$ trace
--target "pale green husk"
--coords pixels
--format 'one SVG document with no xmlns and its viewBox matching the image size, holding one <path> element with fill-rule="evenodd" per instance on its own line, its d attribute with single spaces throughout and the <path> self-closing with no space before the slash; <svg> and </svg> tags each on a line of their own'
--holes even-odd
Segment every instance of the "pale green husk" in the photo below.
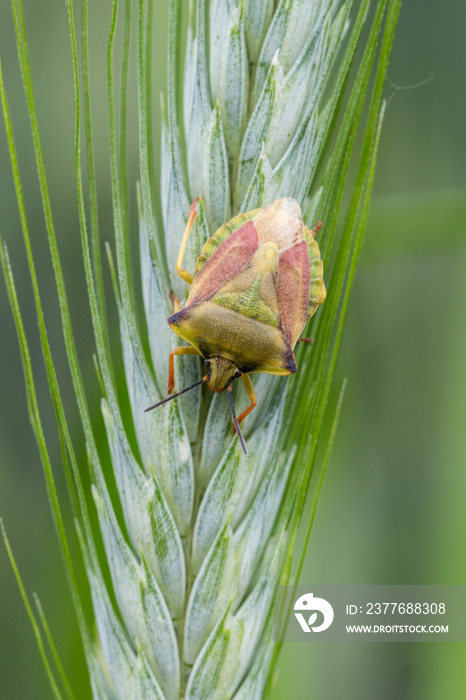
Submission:
<svg viewBox="0 0 466 700">
<path fill-rule="evenodd" d="M 368 0 L 346 0 L 199 0 L 184 14 L 180 0 L 170 0 L 168 88 L 161 129 L 160 199 L 156 192 L 152 145 L 151 43 L 155 6 L 148 0 L 113 2 L 108 49 L 108 88 L 114 233 L 108 252 L 120 323 L 120 336 L 129 408 L 117 394 L 109 339 L 116 340 L 106 323 L 102 262 L 100 257 L 89 82 L 87 1 L 82 2 L 82 50 L 78 51 L 73 1 L 68 6 L 75 89 L 76 122 L 75 165 L 85 272 L 103 394 L 102 405 L 113 475 L 103 473 L 101 446 L 96 441 L 75 346 L 37 126 L 21 0 L 12 0 L 23 81 L 29 106 L 45 218 L 57 284 L 66 349 L 83 425 L 93 486 L 91 496 L 85 493 L 65 416 L 46 331 L 6 95 L 1 78 L 1 95 L 47 374 L 61 441 L 63 461 L 92 597 L 96 634 L 85 615 L 58 500 L 39 412 L 26 337 L 7 252 L 2 245 L 2 263 L 20 341 L 31 420 L 39 445 L 47 486 L 87 660 L 93 697 L 101 699 L 259 699 L 269 695 L 282 632 L 274 629 L 273 602 L 277 584 L 296 583 L 304 554 L 294 548 L 315 465 L 320 470 L 311 520 L 303 540 L 308 541 L 336 427 L 336 416 L 323 463 L 315 463 L 340 340 L 368 211 L 383 108 L 381 97 L 400 1 L 380 0 L 370 13 Z M 192 199 L 202 197 L 183 266 L 192 271 L 204 241 L 235 213 L 266 205 L 281 196 L 294 196 L 302 206 L 307 226 L 323 221 L 319 236 L 329 297 L 306 331 L 315 344 L 298 352 L 299 374 L 288 379 L 258 376 L 254 380 L 260 404 L 244 425 L 249 454 L 244 455 L 233 433 L 226 395 L 211 396 L 199 388 L 151 413 L 143 409 L 166 395 L 168 352 L 179 342 L 164 320 L 172 310 L 168 290 L 183 298 L 187 286 L 175 273 L 175 261 Z M 128 82 L 137 79 L 141 184 L 127 180 L 126 158 Z M 139 220 L 140 279 L 144 311 L 137 308 L 127 203 L 137 201 Z M 180 388 L 202 376 L 198 357 L 179 358 L 175 381 Z M 60 665 L 61 681 L 54 679 L 33 610 L 27 605 L 55 697 L 62 697 L 60 682 L 72 694 Z M 137 45 L 137 76 L 131 74 L 130 44 Z M 247 404 L 242 387 L 234 388 L 237 409 Z M 101 532 L 92 531 L 89 508 L 95 507 Z M 103 571 L 95 540 L 102 538 L 106 561 Z M 115 70 L 122 76 L 119 98 L 115 97 Z M 119 499 L 116 505 L 107 485 L 114 480 Z M 137 17 L 137 27 L 131 27 L 131 10 Z M 361 147 L 354 147 L 357 128 Z"/>
</svg>

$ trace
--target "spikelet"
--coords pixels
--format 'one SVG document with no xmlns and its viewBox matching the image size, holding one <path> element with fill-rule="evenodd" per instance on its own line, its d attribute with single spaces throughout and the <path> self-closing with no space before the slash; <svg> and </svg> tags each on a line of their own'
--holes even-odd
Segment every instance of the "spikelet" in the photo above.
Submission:
<svg viewBox="0 0 466 700">
<path fill-rule="evenodd" d="M 367 0 L 352 8 L 351 0 L 199 0 L 190 6 L 186 38 L 179 22 L 180 0 L 169 0 L 169 46 L 167 108 L 162 104 L 160 198 L 155 196 L 152 165 L 150 111 L 150 31 L 157 4 L 138 0 L 138 92 L 141 180 L 138 192 L 140 270 L 144 323 L 138 325 L 129 252 L 124 180 L 117 158 L 114 96 L 110 91 L 111 154 L 117 273 L 110 258 L 119 317 L 120 338 L 129 406 L 116 393 L 105 326 L 100 271 L 92 272 L 82 186 L 79 109 L 77 113 L 77 172 L 85 267 L 104 397 L 101 404 L 118 504 L 101 463 L 76 362 L 58 254 L 53 245 L 55 231 L 49 230 L 70 366 L 84 428 L 93 484 L 92 490 L 109 576 L 102 572 L 78 468 L 72 490 L 96 622 L 96 644 L 84 620 L 71 563 L 69 573 L 95 699 L 104 700 L 259 700 L 267 695 L 276 658 L 277 629 L 273 603 L 278 584 L 293 581 L 291 556 L 309 489 L 351 284 L 367 217 L 380 125 L 381 91 L 399 5 L 398 0 L 381 0 L 376 7 L 363 58 L 343 98 L 368 11 Z M 226 394 L 208 395 L 199 387 L 154 412 L 143 411 L 166 394 L 169 353 L 178 342 L 165 320 L 173 311 L 170 290 L 183 300 L 188 288 L 176 273 L 176 259 L 192 201 L 199 196 L 198 213 L 183 263 L 192 272 L 202 246 L 218 227 L 240 212 L 263 207 L 284 196 L 298 201 L 308 228 L 323 220 L 319 243 L 323 253 L 328 301 L 311 322 L 314 346 L 300 349 L 297 375 L 289 379 L 259 375 L 253 378 L 260 404 L 244 425 L 249 452 L 245 455 L 231 429 L 231 416 Z M 355 183 L 346 218 L 339 215 L 346 175 L 387 5 L 383 53 L 377 68 Z M 198 357 L 177 357 L 176 387 L 189 386 L 202 376 Z M 52 369 L 48 364 L 49 379 L 60 431 L 75 466 Z M 8 258 L 2 251 L 2 261 L 20 338 L 21 325 Z M 247 407 L 247 395 L 237 382 L 232 388 L 238 412 Z M 77 55 L 71 1 L 68 6 L 74 59 Z M 178 59 L 184 55 L 182 90 L 179 85 Z M 109 47 L 114 50 L 116 17 L 114 12 Z M 75 65 L 75 99 L 79 106 L 79 75 Z M 60 533 L 60 515 L 52 497 L 52 509 Z M 45 334 L 40 335 L 47 360 L 50 352 Z M 41 445 L 38 414 L 32 422 Z M 67 541 L 61 534 L 61 542 L 67 562 Z"/>
</svg>

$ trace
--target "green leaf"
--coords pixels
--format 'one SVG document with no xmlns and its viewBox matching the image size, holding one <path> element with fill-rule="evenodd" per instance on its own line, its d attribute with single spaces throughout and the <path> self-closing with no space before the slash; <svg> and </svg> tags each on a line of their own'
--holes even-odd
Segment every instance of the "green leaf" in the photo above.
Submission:
<svg viewBox="0 0 466 700">
<path fill-rule="evenodd" d="M 88 575 L 100 644 L 108 673 L 111 679 L 113 688 L 118 689 L 118 696 L 131 697 L 133 682 L 136 664 L 136 657 L 128 638 L 121 624 L 118 620 L 114 612 L 104 584 L 100 577 L 88 570 Z M 162 700 L 163 696 L 159 687 L 154 694 L 155 698 Z"/>
<path fill-rule="evenodd" d="M 106 401 L 102 400 L 101 404 L 112 461 L 113 471 L 123 511 L 125 521 L 133 546 L 137 547 L 141 537 L 141 520 L 140 515 L 145 512 L 143 508 L 144 504 L 144 487 L 147 477 L 132 454 L 122 423 L 120 414 L 113 416 Z"/>
<path fill-rule="evenodd" d="M 187 168 L 191 199 L 201 196 L 206 196 L 209 180 L 209 172 L 202 167 L 202 163 L 210 163 L 206 157 L 206 151 L 209 147 L 209 133 L 211 129 L 211 106 L 206 68 L 205 31 L 205 0 L 199 0 L 197 8 L 196 36 L 193 40 L 191 27 L 189 25 L 185 57 L 185 69 L 183 91 L 184 96 L 183 107 L 183 113 L 186 144 Z"/>
<path fill-rule="evenodd" d="M 196 443 L 198 439 L 202 404 L 202 387 L 199 386 L 176 399 L 176 403 L 179 408 L 182 415 L 188 438 L 191 443 Z M 185 356 L 181 355 L 176 357 L 175 362 L 175 389 L 181 389 L 191 385 L 196 382 L 202 377 L 200 361 L 199 357 L 193 356 Z"/>
<path fill-rule="evenodd" d="M 234 530 L 243 520 L 255 497 L 262 482 L 275 468 L 276 463 L 280 457 L 280 429 L 282 424 L 286 402 L 286 389 L 283 383 L 277 391 L 273 393 L 274 410 L 266 410 L 261 422 L 257 423 L 254 431 L 248 441 L 248 455 L 244 457 L 244 474 L 240 483 L 242 492 L 232 519 L 232 526 Z M 263 394 L 265 404 L 267 399 L 265 390 Z"/>
<path fill-rule="evenodd" d="M 189 213 L 189 203 L 186 185 L 182 169 L 181 148 L 178 125 L 177 104 L 176 96 L 177 92 L 178 28 L 177 4 L 176 0 L 170 0 L 169 7 L 168 104 L 168 133 L 166 132 L 167 145 L 162 148 L 161 173 L 162 214 L 164 226 L 165 240 L 165 247 L 171 288 L 179 298 L 183 298 L 185 291 L 185 284 L 176 274 L 176 259 L 186 223 Z M 197 255 L 194 248 L 195 240 L 190 240 L 185 253 L 184 267 L 189 270 L 194 269 L 195 262 Z M 162 133 L 162 144 L 165 138 Z"/>
<path fill-rule="evenodd" d="M 132 679 L 132 698 L 141 698 L 141 700 L 162 700 L 168 696 L 163 694 L 155 679 L 147 659 L 142 650 L 139 649 L 135 664 L 135 672 Z"/>
<path fill-rule="evenodd" d="M 184 662 L 193 665 L 199 653 L 207 638 L 223 615 L 231 601 L 234 584 L 233 562 L 231 554 L 231 532 L 228 523 L 219 533 L 208 554 L 194 583 L 188 603 L 186 615 L 184 641 Z"/>
<path fill-rule="evenodd" d="M 180 171 L 180 167 L 173 153 L 174 144 L 169 144 L 168 148 L 162 147 L 161 175 L 162 189 L 162 210 L 164 229 L 166 233 L 165 239 L 168 269 L 170 273 L 170 286 L 178 297 L 183 298 L 186 290 L 185 283 L 173 272 L 176 268 L 176 261 L 182 237 L 187 221 L 189 210 L 189 202 L 185 184 Z M 195 251 L 193 248 L 194 244 L 190 242 L 185 254 L 184 267 L 189 270 L 194 268 L 196 257 Z"/>
<path fill-rule="evenodd" d="M 256 63 L 258 59 L 260 50 L 268 28 L 273 16 L 274 8 L 274 0 L 244 0 L 244 17 L 246 41 L 250 63 Z"/>
<path fill-rule="evenodd" d="M 150 566 L 161 589 L 173 618 L 179 618 L 184 607 L 186 590 L 186 568 L 183 547 L 175 522 L 154 476 L 146 485 L 147 507 L 150 519 L 150 532 L 141 537 L 141 544 L 144 555 Z"/>
<path fill-rule="evenodd" d="M 186 576 L 185 558 L 181 541 L 175 522 L 153 472 L 147 477 L 133 456 L 118 413 L 115 421 L 104 401 L 102 407 L 112 459 L 112 464 L 125 522 L 134 550 L 141 548 L 148 563 L 166 600 L 173 618 L 178 618 L 181 614 L 185 598 Z"/>
<path fill-rule="evenodd" d="M 143 355 L 139 340 L 124 315 L 120 307 L 120 332 L 126 380 L 136 435 L 143 465 L 148 475 L 150 470 L 149 463 L 156 464 L 165 438 L 162 427 L 158 424 L 157 417 L 153 412 L 146 413 L 145 409 L 161 398 L 157 391 L 155 384 Z"/>
<path fill-rule="evenodd" d="M 194 574 L 198 571 L 219 531 L 231 517 L 240 494 L 235 488 L 240 464 L 245 456 L 242 451 L 237 440 L 233 440 L 230 444 L 222 460 L 210 481 L 201 503 L 194 528 L 192 547 L 192 563 Z"/>
<path fill-rule="evenodd" d="M 253 174 L 251 178 L 249 186 L 240 208 L 243 211 L 248 211 L 256 207 L 262 207 L 274 201 L 274 176 L 272 167 L 265 151 L 265 147 L 263 143 L 262 149 Z"/>
<path fill-rule="evenodd" d="M 93 700 L 118 700 L 109 681 L 108 674 L 102 665 L 95 652 L 87 658 L 88 669 L 90 676 Z"/>
<path fill-rule="evenodd" d="M 3 521 L 0 518 L 0 525 L 2 532 L 3 539 L 12 568 L 29 618 L 33 628 L 34 633 L 43 664 L 46 671 L 50 686 L 54 696 L 57 700 L 61 700 L 62 696 L 58 687 L 48 660 L 39 626 L 31 606 L 15 559 L 7 536 Z"/>
<path fill-rule="evenodd" d="M 124 539 L 115 517 L 105 485 L 101 484 L 99 488 L 101 496 L 94 488 L 93 494 L 97 509 L 106 552 L 116 598 L 125 624 L 131 637 L 139 643 L 149 661 L 154 674 L 167 699 L 174 700 L 178 697 L 180 678 L 180 666 L 176 636 L 167 606 L 152 574 L 143 561 L 143 566 L 140 565 Z"/>
<path fill-rule="evenodd" d="M 154 467 L 161 488 L 176 522 L 181 534 L 185 534 L 190 522 L 194 495 L 194 475 L 191 450 L 188 435 L 177 402 L 171 402 L 157 411 L 144 412 L 146 408 L 159 398 L 153 381 L 150 375 L 137 340 L 130 337 L 130 329 L 123 319 L 122 324 L 122 337 L 123 353 L 129 394 L 138 444 L 146 471 L 150 473 L 150 464 Z"/>
<path fill-rule="evenodd" d="M 309 105 L 308 113 L 312 114 L 324 85 L 326 74 L 323 69 L 326 53 L 329 24 L 323 14 L 316 24 L 299 58 L 282 82 L 277 84 L 277 89 L 273 106 L 272 116 L 265 135 L 267 154 L 274 167 L 280 160 L 298 127 L 306 107 Z M 306 90 L 303 90 L 303 84 L 306 84 Z M 280 66 L 281 61 L 279 53 Z"/>
<path fill-rule="evenodd" d="M 275 520 L 280 507 L 290 471 L 291 464 L 295 456 L 293 451 L 286 461 L 282 459 L 277 462 L 275 468 L 267 473 L 261 484 L 250 509 L 241 524 L 235 532 L 233 540 L 235 556 L 239 569 L 238 584 L 236 594 L 237 600 L 241 600 L 242 596 L 246 593 L 275 524 Z"/>
<path fill-rule="evenodd" d="M 231 442 L 215 472 L 211 478 L 199 508 L 195 522 L 192 543 L 192 564 L 194 572 L 198 571 L 217 534 L 230 518 L 233 527 L 240 523 L 253 499 L 264 473 L 274 469 L 275 452 L 284 405 L 283 395 L 278 410 L 271 413 L 261 427 L 255 431 L 249 442 L 247 456 L 243 453 L 237 440 Z"/>
<path fill-rule="evenodd" d="M 255 654 L 260 645 L 261 640 L 271 608 L 276 590 L 277 581 L 283 564 L 283 558 L 288 540 L 285 532 L 277 544 L 273 539 L 269 543 L 268 549 L 261 566 L 262 572 L 251 591 L 234 615 L 244 630 L 238 656 L 238 662 L 235 680 L 233 686 L 237 688 L 251 664 Z"/>
<path fill-rule="evenodd" d="M 167 700 L 178 700 L 180 687 L 180 663 L 178 645 L 173 624 L 169 617 L 167 606 L 163 597 L 150 570 L 143 559 L 144 569 L 144 575 L 140 577 L 140 584 L 142 600 L 142 617 L 144 626 L 147 632 L 151 653 L 147 652 L 148 659 L 153 661 L 154 672 Z"/>
<path fill-rule="evenodd" d="M 139 197 L 139 234 L 140 246 L 141 278 L 145 315 L 151 321 L 147 325 L 149 344 L 159 395 L 164 392 L 168 382 L 168 359 L 169 353 L 176 345 L 176 340 L 168 325 L 166 320 L 172 311 L 167 302 L 168 296 L 163 276 L 160 267 L 151 254 L 151 240 L 148 235 L 148 230 Z"/>
<path fill-rule="evenodd" d="M 204 179 L 206 196 L 205 198 L 207 214 L 211 231 L 215 232 L 220 226 L 231 218 L 230 211 L 230 194 L 228 158 L 219 106 L 218 102 L 212 113 L 210 121 L 209 134 L 206 140 L 206 152 L 203 158 L 205 165 Z M 199 249 L 203 246 L 201 242 Z"/>
<path fill-rule="evenodd" d="M 248 189 L 255 170 L 272 117 L 275 98 L 284 81 L 283 71 L 276 56 L 272 63 L 258 100 L 247 126 L 241 146 L 237 178 L 234 195 L 236 204 L 242 202 Z"/>
<path fill-rule="evenodd" d="M 244 16 L 241 4 L 231 15 L 227 40 L 220 56 L 220 63 L 216 68 L 219 78 L 217 98 L 223 123 L 225 140 L 228 152 L 233 159 L 239 148 L 246 123 L 248 110 L 249 80 L 249 68 L 244 27 Z"/>
<path fill-rule="evenodd" d="M 222 64 L 224 55 L 225 47 L 228 43 L 230 30 L 232 19 L 237 7 L 236 0 L 211 0 L 209 9 L 210 25 L 209 37 L 210 41 L 209 52 L 209 63 L 210 69 L 209 73 L 212 97 L 215 103 L 220 95 L 220 85 L 223 73 L 219 68 Z"/>
<path fill-rule="evenodd" d="M 264 697 L 264 690 L 266 686 L 268 678 L 268 671 L 272 660 L 275 642 L 272 636 L 273 630 L 273 619 L 270 615 L 263 632 L 261 642 L 252 663 L 252 666 L 237 692 L 233 695 L 233 700 L 262 700 Z"/>
<path fill-rule="evenodd" d="M 235 619 L 228 615 L 228 611 L 214 629 L 199 655 L 191 672 L 186 692 L 186 700 L 202 700 L 207 697 L 217 700 L 222 700 L 230 696 L 232 683 L 235 677 L 239 648 L 243 635 L 243 628 Z"/>
<path fill-rule="evenodd" d="M 339 0 L 314 0 L 310 2 L 307 0 L 293 0 L 290 10 L 284 38 L 280 45 L 280 58 L 285 72 L 291 71 L 293 66 L 308 43 L 309 38 L 313 31 L 316 25 L 324 15 L 329 16 L 333 15 L 338 9 L 340 4 Z"/>
<path fill-rule="evenodd" d="M 228 400 L 224 395 L 220 394 L 214 393 L 210 403 L 204 428 L 203 435 L 201 454 L 196 475 L 196 479 L 201 489 L 205 490 L 208 483 L 218 464 L 229 447 L 229 443 L 233 440 L 232 421 L 231 413 Z M 232 384 L 232 394 L 235 405 L 239 411 L 241 405 L 238 401 L 238 383 Z"/>
<path fill-rule="evenodd" d="M 42 626 L 44 630 L 49 646 L 62 681 L 70 700 L 74 700 L 75 696 L 73 692 L 59 655 L 50 629 L 38 595 L 35 592 L 33 595 Z"/>
<path fill-rule="evenodd" d="M 251 106 L 255 105 L 259 99 L 269 75 L 272 64 L 277 61 L 277 53 L 282 45 L 290 17 L 290 13 L 294 0 L 280 0 L 271 22 L 264 40 L 257 65 L 253 89 L 251 92 Z"/>
</svg>

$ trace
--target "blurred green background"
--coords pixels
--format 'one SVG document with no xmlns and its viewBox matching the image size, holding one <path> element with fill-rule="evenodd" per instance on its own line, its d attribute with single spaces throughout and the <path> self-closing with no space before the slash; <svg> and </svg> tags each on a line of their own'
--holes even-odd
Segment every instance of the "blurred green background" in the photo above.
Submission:
<svg viewBox="0 0 466 700">
<path fill-rule="evenodd" d="M 459 0 L 407 0 L 402 9 L 385 93 L 388 101 L 370 222 L 345 329 L 336 387 L 346 376 L 349 380 L 337 439 L 301 582 L 325 584 L 466 584 L 465 467 L 466 340 L 465 231 L 466 92 L 464 74 L 466 63 L 466 4 Z M 29 593 L 38 592 L 78 698 L 88 698 L 79 640 L 48 505 L 39 459 L 28 417 L 16 336 L 3 282 L 0 286 L 1 341 L 0 346 L 0 510 Z M 273 700 L 311 698 L 317 700 L 455 700 L 466 696 L 465 644 L 289 644 L 284 647 Z M 65 2 L 27 0 L 25 8 L 44 151 L 78 345 L 85 373 L 92 374 L 89 314 L 83 299 L 84 278 L 79 265 L 80 248 L 74 178 L 72 82 Z M 79 440 L 79 424 L 67 372 L 24 99 L 20 85 L 9 2 L 0 2 L 0 52 L 15 129 L 50 335 L 74 431 Z M 51 693 L 4 548 L 0 545 L 0 699 L 50 699 Z M 2 123 L 0 130 L 0 230 L 8 243 L 31 344 L 45 426 L 61 495 L 66 498 L 55 431 L 40 356 L 31 293 Z M 102 209 L 101 228 L 111 234 L 105 101 L 100 99 L 105 72 L 105 43 L 97 40 L 107 33 L 110 7 L 107 2 L 91 3 L 93 78 L 98 171 Z M 155 97 L 165 86 L 166 2 L 159 2 L 155 51 L 158 70 L 154 85 Z M 137 178 L 136 147 L 129 165 L 133 183 Z"/>
</svg>

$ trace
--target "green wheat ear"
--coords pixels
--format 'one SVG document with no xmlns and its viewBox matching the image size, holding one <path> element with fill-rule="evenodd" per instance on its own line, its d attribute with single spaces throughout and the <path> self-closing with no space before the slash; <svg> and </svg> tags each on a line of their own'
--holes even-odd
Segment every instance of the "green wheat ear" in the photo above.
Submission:
<svg viewBox="0 0 466 700">
<path fill-rule="evenodd" d="M 315 463 L 345 316 L 368 213 L 383 107 L 381 96 L 401 0 L 380 0 L 370 15 L 368 0 L 357 2 L 332 0 L 199 0 L 184 17 L 180 0 L 169 2 L 168 94 L 162 116 L 160 197 L 156 192 L 152 145 L 151 42 L 156 6 L 147 0 L 136 2 L 137 27 L 131 28 L 132 3 L 113 1 L 108 48 L 108 91 L 114 234 L 107 255 L 116 297 L 129 408 L 117 395 L 106 316 L 99 234 L 90 95 L 88 6 L 82 1 L 82 49 L 78 51 L 73 2 L 68 3 L 76 108 L 75 163 L 84 266 L 93 323 L 104 418 L 113 475 L 105 475 L 77 356 L 39 139 L 21 0 L 12 0 L 18 52 L 29 108 L 47 231 L 57 284 L 67 354 L 84 430 L 92 481 L 92 498 L 83 487 L 53 364 L 37 280 L 9 110 L 0 70 L 1 96 L 46 369 L 61 442 L 63 461 L 92 597 L 95 625 L 85 616 L 57 494 L 38 407 L 28 348 L 8 254 L 1 246 L 3 269 L 20 342 L 31 420 L 38 441 L 46 481 L 89 670 L 94 699 L 259 699 L 269 695 L 283 631 L 275 625 L 278 607 L 286 620 L 286 605 L 275 596 L 277 583 L 295 585 L 299 576 L 335 434 L 339 402 L 323 462 Z M 319 241 L 323 256 L 328 299 L 308 327 L 315 343 L 298 354 L 299 373 L 288 380 L 260 375 L 255 382 L 260 406 L 246 424 L 248 455 L 243 454 L 230 429 L 231 417 L 225 395 L 204 396 L 200 388 L 156 411 L 145 413 L 143 409 L 166 395 L 168 355 L 177 340 L 165 321 L 172 309 L 168 293 L 172 289 L 181 298 L 187 289 L 175 272 L 175 261 L 192 199 L 202 198 L 184 264 L 192 271 L 204 241 L 230 217 L 289 195 L 299 200 L 308 226 L 323 221 Z M 128 83 L 137 82 L 141 184 L 128 182 L 126 160 Z M 137 307 L 130 251 L 129 203 L 137 195 L 143 310 Z M 60 664 L 58 681 L 49 663 L 41 629 L 22 589 L 55 698 L 73 694 Z M 304 527 L 304 550 L 294 547 L 315 466 L 319 471 L 310 523 Z M 201 377 L 198 358 L 180 358 L 175 381 L 180 388 Z M 96 550 L 102 538 L 112 591 Z M 137 73 L 132 74 L 130 45 L 137 39 Z M 115 504 L 107 488 L 108 478 L 118 487 L 119 503 Z M 89 509 L 96 508 L 100 532 L 93 530 Z M 117 18 L 123 23 L 122 46 L 118 45 Z M 239 410 L 246 399 L 238 389 L 235 400 Z M 123 77 L 116 97 L 115 72 Z"/>
</svg>

